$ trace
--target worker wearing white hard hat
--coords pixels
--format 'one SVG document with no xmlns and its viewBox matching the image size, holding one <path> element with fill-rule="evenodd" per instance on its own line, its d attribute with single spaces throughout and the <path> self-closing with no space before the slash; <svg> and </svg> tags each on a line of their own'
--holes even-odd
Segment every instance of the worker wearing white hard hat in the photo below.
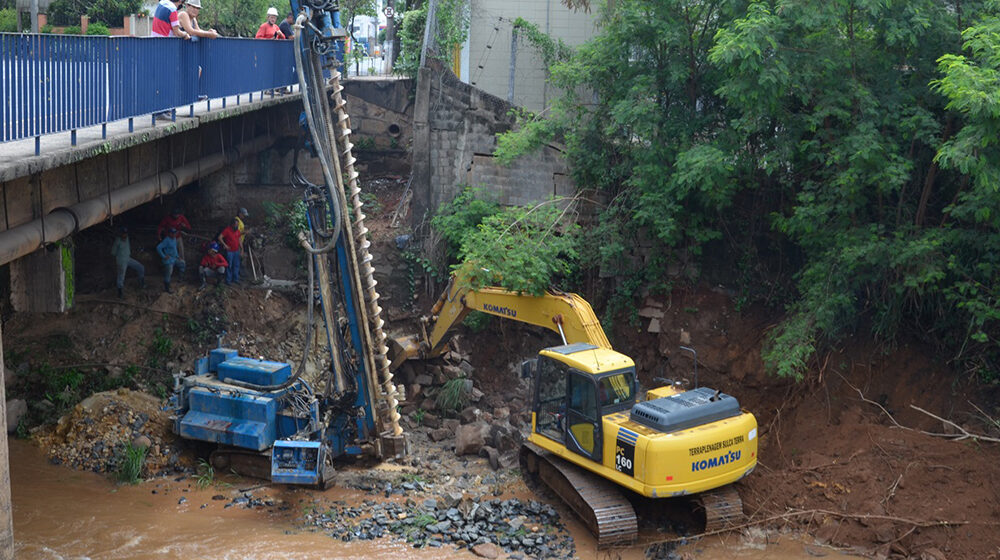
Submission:
<svg viewBox="0 0 1000 560">
<path fill-rule="evenodd" d="M 270 7 L 267 11 L 267 20 L 259 28 L 255 36 L 258 39 L 284 39 L 286 38 L 277 24 L 278 12 L 276 8 Z"/>
</svg>

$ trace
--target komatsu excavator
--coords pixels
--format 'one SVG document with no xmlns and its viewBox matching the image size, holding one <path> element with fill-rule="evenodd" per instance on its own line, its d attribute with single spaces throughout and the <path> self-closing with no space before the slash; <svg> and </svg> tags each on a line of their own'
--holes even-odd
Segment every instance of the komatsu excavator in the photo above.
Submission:
<svg viewBox="0 0 1000 560">
<path fill-rule="evenodd" d="M 601 546 L 632 543 L 637 537 L 637 516 L 623 489 L 648 498 L 665 498 L 693 495 L 704 510 L 708 532 L 737 522 L 743 517 L 742 502 L 732 484 L 751 473 L 757 464 L 757 422 L 752 414 L 741 409 L 736 398 L 704 386 L 685 391 L 677 383 L 647 391 L 640 403 L 634 360 L 613 350 L 589 303 L 576 294 L 551 291 L 538 297 L 495 287 L 475 288 L 468 275 L 456 274 L 427 316 L 421 319 L 422 335 L 392 340 L 392 369 L 407 359 L 437 357 L 447 349 L 447 332 L 473 310 L 550 329 L 560 335 L 563 344 L 541 350 L 538 357 L 522 363 L 522 375 L 532 377 L 531 433 L 521 452 L 522 470 L 536 476 L 560 496 L 592 530 Z"/>
</svg>

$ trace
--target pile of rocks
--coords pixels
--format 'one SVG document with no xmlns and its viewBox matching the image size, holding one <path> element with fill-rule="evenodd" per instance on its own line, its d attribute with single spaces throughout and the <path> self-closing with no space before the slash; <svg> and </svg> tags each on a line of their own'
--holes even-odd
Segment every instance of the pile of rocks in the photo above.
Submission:
<svg viewBox="0 0 1000 560">
<path fill-rule="evenodd" d="M 558 513 L 552 506 L 532 500 L 467 498 L 460 493 L 450 493 L 434 498 L 428 498 L 419 503 L 409 498 L 405 503 L 365 501 L 362 506 L 349 507 L 338 501 L 329 510 L 306 515 L 306 524 L 344 541 L 369 540 L 391 535 L 405 539 L 417 548 L 450 545 L 471 550 L 482 557 L 497 558 L 502 550 L 512 554 L 509 558 L 519 558 L 523 555 L 535 558 L 569 558 L 575 556 L 575 546 L 571 537 L 562 524 Z"/>
<path fill-rule="evenodd" d="M 81 402 L 68 414 L 62 417 L 57 424 L 37 432 L 34 437 L 54 464 L 65 464 L 75 469 L 106 473 L 116 471 L 125 448 L 129 444 L 147 447 L 144 475 L 153 476 L 179 467 L 180 451 L 173 444 L 175 437 L 170 433 L 168 417 L 155 397 L 125 389 L 112 392 L 98 393 Z"/>
<path fill-rule="evenodd" d="M 396 381 L 406 387 L 406 399 L 401 410 L 410 430 L 423 430 L 431 442 L 453 443 L 456 455 L 476 455 L 486 458 L 494 469 L 511 467 L 517 464 L 517 452 L 524 438 L 521 429 L 527 427 L 530 417 L 523 396 L 526 392 L 527 383 L 516 384 L 502 395 L 486 395 L 474 383 L 475 368 L 470 363 L 469 356 L 453 350 L 446 353 L 442 359 L 434 362 L 407 362 L 395 373 Z M 445 385 L 461 379 L 464 407 L 459 410 L 442 408 L 439 397 Z"/>
</svg>

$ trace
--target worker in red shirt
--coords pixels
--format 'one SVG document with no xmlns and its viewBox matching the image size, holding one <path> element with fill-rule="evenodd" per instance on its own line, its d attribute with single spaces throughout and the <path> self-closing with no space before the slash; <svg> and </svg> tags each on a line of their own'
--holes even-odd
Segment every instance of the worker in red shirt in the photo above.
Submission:
<svg viewBox="0 0 1000 560">
<path fill-rule="evenodd" d="M 174 208 L 169 215 L 164 217 L 159 224 L 157 231 L 157 238 L 161 241 L 172 227 L 177 232 L 173 235 L 177 242 L 177 250 L 179 259 L 183 261 L 185 257 L 183 238 L 181 230 L 191 231 L 191 226 L 189 222 L 183 214 L 182 210 L 178 208 Z"/>
<path fill-rule="evenodd" d="M 216 281 L 216 285 L 225 278 L 229 264 L 223 255 L 219 253 L 219 247 L 218 243 L 212 242 L 208 247 L 207 253 L 203 257 L 200 263 L 199 270 L 199 274 L 201 281 L 199 289 L 205 288 L 207 283 L 207 278 L 219 276 Z"/>
<path fill-rule="evenodd" d="M 225 284 L 239 284 L 239 276 L 241 260 L 242 242 L 241 236 L 238 225 L 238 220 L 234 217 L 228 226 L 219 233 L 218 240 L 226 251 L 225 258 L 229 265 L 226 271 L 225 280 Z"/>
<path fill-rule="evenodd" d="M 286 38 L 277 24 L 278 12 L 276 8 L 272 7 L 267 10 L 267 19 L 259 28 L 255 36 L 256 39 L 284 39 Z"/>
</svg>

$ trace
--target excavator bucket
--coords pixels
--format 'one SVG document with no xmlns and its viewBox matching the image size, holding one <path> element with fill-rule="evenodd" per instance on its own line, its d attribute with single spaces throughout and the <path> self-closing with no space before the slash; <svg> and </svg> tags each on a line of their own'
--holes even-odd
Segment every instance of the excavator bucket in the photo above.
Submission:
<svg viewBox="0 0 1000 560">
<path fill-rule="evenodd" d="M 390 371 L 396 371 L 399 366 L 408 359 L 420 358 L 420 344 L 418 336 L 414 335 L 409 336 L 394 338 L 389 340 L 389 350 L 388 355 L 390 359 L 390 363 L 389 367 Z"/>
</svg>

